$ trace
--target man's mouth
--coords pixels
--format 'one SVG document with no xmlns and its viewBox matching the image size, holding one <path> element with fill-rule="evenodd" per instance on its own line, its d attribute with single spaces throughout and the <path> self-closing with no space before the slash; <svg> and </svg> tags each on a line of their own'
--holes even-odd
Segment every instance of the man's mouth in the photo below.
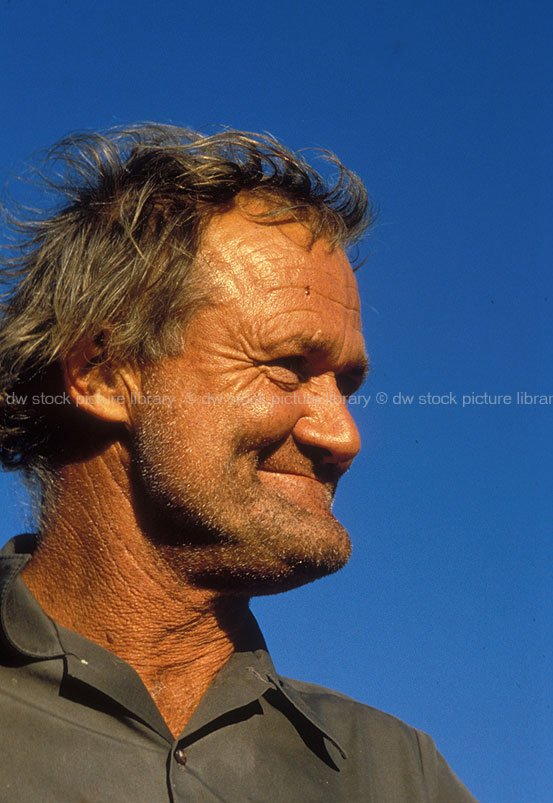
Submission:
<svg viewBox="0 0 553 803">
<path fill-rule="evenodd" d="M 332 516 L 331 507 L 335 489 L 335 485 L 331 483 L 326 483 L 313 475 L 290 469 L 277 469 L 258 467 L 258 473 L 261 481 L 293 501 L 300 507 L 323 515 Z"/>
<path fill-rule="evenodd" d="M 286 469 L 278 469 L 272 468 L 258 467 L 258 471 L 264 471 L 268 473 L 280 474 L 301 477 L 312 480 L 316 482 L 323 482 L 315 476 L 311 474 L 304 473 L 304 472 Z"/>
</svg>

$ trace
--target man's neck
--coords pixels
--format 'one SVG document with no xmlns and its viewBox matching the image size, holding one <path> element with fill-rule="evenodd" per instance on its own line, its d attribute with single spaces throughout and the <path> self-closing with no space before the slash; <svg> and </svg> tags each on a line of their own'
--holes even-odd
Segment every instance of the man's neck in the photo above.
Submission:
<svg viewBox="0 0 553 803">
<path fill-rule="evenodd" d="M 124 472 L 115 477 L 108 460 L 98 458 L 90 464 L 70 467 L 71 477 L 64 477 L 54 511 L 48 521 L 35 554 L 23 572 L 24 582 L 48 615 L 60 624 L 99 644 L 133 666 L 150 692 L 173 734 L 177 736 L 182 730 L 218 672 L 234 652 L 236 640 L 247 616 L 247 598 L 224 596 L 213 591 L 197 588 L 175 573 L 156 554 L 155 548 L 145 537 L 136 523 Z"/>
</svg>

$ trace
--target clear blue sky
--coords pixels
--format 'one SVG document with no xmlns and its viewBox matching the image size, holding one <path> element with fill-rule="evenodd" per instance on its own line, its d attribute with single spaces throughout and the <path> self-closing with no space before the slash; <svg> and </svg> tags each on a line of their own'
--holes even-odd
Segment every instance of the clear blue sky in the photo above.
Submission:
<svg viewBox="0 0 553 803">
<path fill-rule="evenodd" d="M 362 176 L 380 210 L 379 223 L 361 251 L 370 257 L 358 275 L 364 302 L 364 329 L 374 369 L 364 391 L 372 400 L 356 413 L 365 448 L 339 493 L 336 510 L 351 532 L 355 549 L 351 564 L 337 575 L 294 592 L 254 602 L 279 672 L 331 686 L 395 715 L 430 733 L 457 773 L 480 800 L 495 803 L 550 803 L 553 798 L 552 634 L 553 405 L 517 404 L 517 392 L 553 395 L 552 189 L 551 130 L 553 11 L 549 2 L 404 1 L 324 2 L 175 2 L 3 0 L 0 4 L 0 147 L 3 175 L 20 170 L 25 157 L 71 130 L 151 120 L 201 127 L 214 124 L 272 132 L 292 147 L 319 146 L 331 149 Z M 0 542 L 26 527 L 25 508 L 12 477 L 2 476 Z M 462 396 L 510 394 L 512 405 L 462 404 Z M 428 393 L 456 399 L 457 404 L 422 404 Z"/>
</svg>

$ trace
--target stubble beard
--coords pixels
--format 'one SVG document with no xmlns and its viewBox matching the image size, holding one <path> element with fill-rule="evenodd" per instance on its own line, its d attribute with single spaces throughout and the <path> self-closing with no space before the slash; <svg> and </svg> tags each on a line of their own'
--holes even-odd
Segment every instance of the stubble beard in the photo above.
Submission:
<svg viewBox="0 0 553 803">
<path fill-rule="evenodd" d="M 218 455 L 206 455 L 199 459 L 185 445 L 178 448 L 152 432 L 140 434 L 136 441 L 133 458 L 133 482 L 136 493 L 136 504 L 142 529 L 154 552 L 156 561 L 173 574 L 199 587 L 248 596 L 277 593 L 296 587 L 335 572 L 346 564 L 351 554 L 351 543 L 346 530 L 329 512 L 336 483 L 325 483 L 329 513 L 312 510 L 260 480 L 257 468 L 258 458 L 254 449 L 231 450 L 232 457 L 225 460 Z M 167 448 L 173 452 L 173 459 L 167 461 Z"/>
</svg>

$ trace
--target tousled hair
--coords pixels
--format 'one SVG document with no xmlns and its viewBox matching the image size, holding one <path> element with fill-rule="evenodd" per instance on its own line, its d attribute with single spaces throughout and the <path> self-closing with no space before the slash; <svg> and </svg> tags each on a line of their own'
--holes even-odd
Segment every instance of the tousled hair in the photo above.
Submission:
<svg viewBox="0 0 553 803">
<path fill-rule="evenodd" d="M 208 136 L 186 129 L 152 123 L 100 133 L 83 132 L 69 136 L 47 151 L 40 175 L 43 187 L 54 196 L 55 205 L 38 217 L 5 214 L 17 237 L 2 262 L 2 275 L 6 284 L 0 332 L 0 461 L 7 469 L 22 469 L 27 477 L 45 483 L 59 464 L 63 432 L 74 410 L 50 410 L 48 404 L 36 400 L 37 394 L 63 390 L 59 361 L 79 345 L 109 334 L 104 343 L 106 359 L 144 363 L 180 352 L 187 320 L 209 297 L 207 286 L 193 265 L 205 226 L 213 215 L 230 207 L 243 192 L 263 200 L 254 217 L 258 223 L 297 220 L 308 226 L 314 239 L 323 236 L 344 247 L 356 242 L 373 219 L 362 181 L 343 166 L 333 154 L 323 153 L 337 171 L 337 179 L 329 184 L 302 156 L 292 152 L 271 137 L 230 130 Z"/>
</svg>

